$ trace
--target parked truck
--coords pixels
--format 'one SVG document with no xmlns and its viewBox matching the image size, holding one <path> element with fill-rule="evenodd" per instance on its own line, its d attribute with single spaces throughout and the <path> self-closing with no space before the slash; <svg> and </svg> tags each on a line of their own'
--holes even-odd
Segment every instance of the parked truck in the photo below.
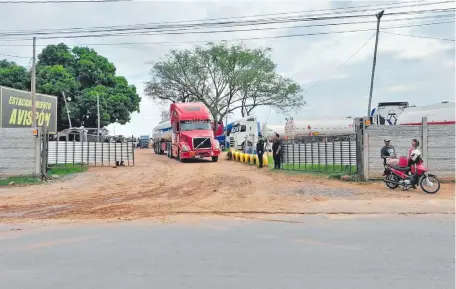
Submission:
<svg viewBox="0 0 456 289">
<path fill-rule="evenodd" d="M 166 154 L 170 158 L 175 158 L 181 161 L 189 159 L 210 157 L 213 162 L 217 162 L 220 154 L 220 144 L 215 138 L 214 132 L 212 126 L 211 114 L 206 106 L 200 102 L 190 102 L 188 103 L 173 103 L 170 107 L 170 121 L 161 122 L 153 130 L 153 137 L 154 141 L 153 146 L 155 154 Z"/>
<path fill-rule="evenodd" d="M 140 136 L 138 143 L 139 148 L 149 148 L 150 138 L 150 136 L 148 135 L 144 135 Z"/>
</svg>

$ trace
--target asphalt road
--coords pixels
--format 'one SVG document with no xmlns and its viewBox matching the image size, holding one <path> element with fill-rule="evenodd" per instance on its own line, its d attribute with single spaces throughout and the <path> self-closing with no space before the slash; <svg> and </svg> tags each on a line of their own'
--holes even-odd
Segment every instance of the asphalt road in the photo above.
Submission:
<svg viewBox="0 0 456 289">
<path fill-rule="evenodd" d="M 184 223 L 156 223 L 141 221 L 110 224 L 48 225 L 0 225 L 0 277 L 2 289 L 51 288 L 81 289 L 90 288 L 155 288 L 166 289 L 193 288 L 204 289 L 247 288 L 293 288 L 384 289 L 455 288 L 454 215 L 422 216 L 350 217 L 306 216 L 281 218 L 286 221 L 241 219 L 233 220 L 206 220 L 196 224 Z M 269 219 L 279 219 L 270 215 Z"/>
</svg>

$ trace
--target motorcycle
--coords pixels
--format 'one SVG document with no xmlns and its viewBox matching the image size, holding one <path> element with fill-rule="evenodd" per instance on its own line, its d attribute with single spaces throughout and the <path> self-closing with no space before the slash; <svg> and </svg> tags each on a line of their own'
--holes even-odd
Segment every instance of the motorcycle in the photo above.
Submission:
<svg viewBox="0 0 456 289">
<path fill-rule="evenodd" d="M 423 161 L 421 153 L 419 150 L 413 150 L 409 157 L 400 157 L 398 165 L 385 165 L 384 178 L 385 183 L 388 188 L 393 189 L 400 187 L 405 191 L 411 188 L 415 189 L 418 184 L 423 191 L 429 194 L 434 194 L 438 192 L 440 188 L 440 182 L 436 176 L 428 173 L 428 169 L 423 165 Z M 428 190 L 427 187 L 434 186 L 435 184 L 436 190 Z"/>
</svg>

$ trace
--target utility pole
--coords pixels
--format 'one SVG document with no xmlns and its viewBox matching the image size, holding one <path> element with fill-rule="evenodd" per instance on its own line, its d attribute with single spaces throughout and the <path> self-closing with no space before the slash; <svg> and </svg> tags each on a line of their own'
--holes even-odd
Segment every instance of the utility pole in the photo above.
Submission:
<svg viewBox="0 0 456 289">
<path fill-rule="evenodd" d="M 62 90 L 62 93 L 64 100 L 66 110 L 69 123 L 69 128 L 72 128 L 71 120 L 69 110 L 68 108 L 66 96 L 64 92 Z M 71 99 L 70 100 L 71 102 Z"/>
<path fill-rule="evenodd" d="M 97 108 L 98 124 L 98 128 L 97 133 L 98 143 L 100 140 L 100 115 L 99 100 L 99 96 L 97 93 Z"/>
<path fill-rule="evenodd" d="M 370 89 L 369 100 L 368 109 L 367 113 L 367 117 L 370 117 L 372 101 L 373 89 L 375 72 L 377 56 L 378 41 L 379 37 L 380 21 L 384 13 L 384 10 L 380 11 L 377 15 L 376 13 L 377 23 L 376 36 L 373 61 Z"/>
<path fill-rule="evenodd" d="M 37 127 L 36 120 L 36 37 L 33 37 L 33 53 L 32 64 L 31 85 L 31 90 L 32 102 L 31 106 L 32 114 L 32 128 L 36 128 Z"/>
</svg>

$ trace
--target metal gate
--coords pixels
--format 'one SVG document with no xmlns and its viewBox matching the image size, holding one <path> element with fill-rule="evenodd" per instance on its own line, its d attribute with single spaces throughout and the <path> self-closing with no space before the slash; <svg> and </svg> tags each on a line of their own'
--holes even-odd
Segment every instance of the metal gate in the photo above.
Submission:
<svg viewBox="0 0 456 289">
<path fill-rule="evenodd" d="M 123 139 L 117 142 L 98 142 L 78 141 L 76 137 L 63 140 L 56 139 L 54 136 L 44 131 L 41 135 L 42 174 L 45 176 L 47 171 L 51 168 L 60 167 L 91 166 L 134 166 L 135 162 L 135 143 L 130 140 Z"/>
<path fill-rule="evenodd" d="M 337 172 L 342 172 L 353 173 L 357 172 L 357 161 L 356 134 L 333 137 L 308 136 L 293 140 L 284 141 L 282 151 L 282 169 L 286 170 L 301 171 L 328 172 L 328 173 Z"/>
</svg>

